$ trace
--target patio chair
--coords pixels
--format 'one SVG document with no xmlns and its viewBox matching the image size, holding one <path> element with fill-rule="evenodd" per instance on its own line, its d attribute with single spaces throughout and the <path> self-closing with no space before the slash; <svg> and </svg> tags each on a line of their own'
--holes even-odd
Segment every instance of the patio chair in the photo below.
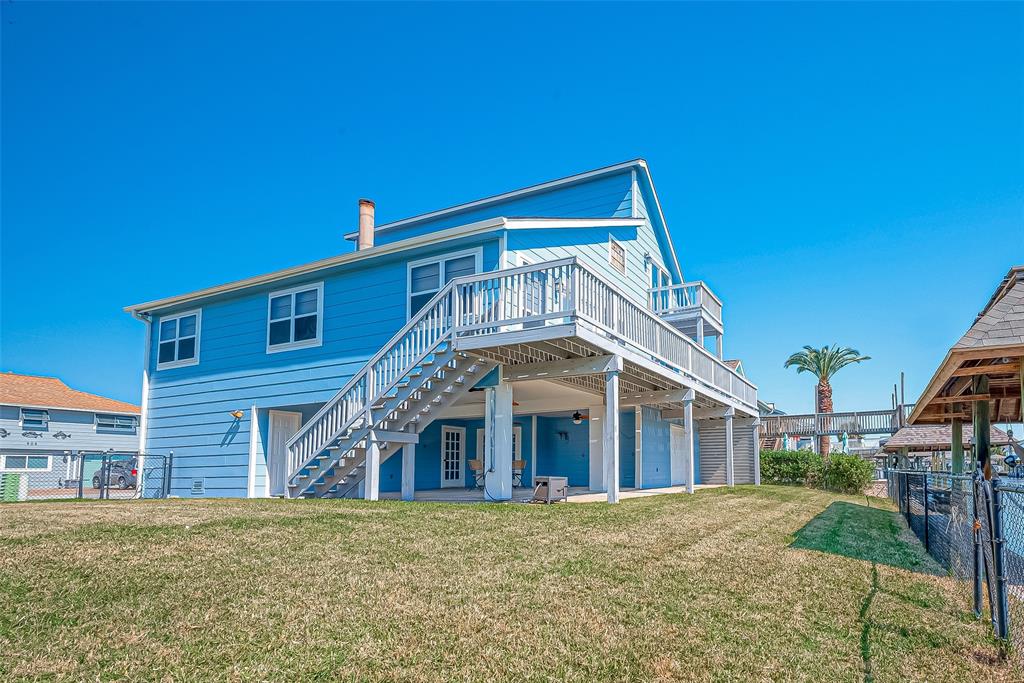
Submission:
<svg viewBox="0 0 1024 683">
<path fill-rule="evenodd" d="M 474 479 L 474 488 L 480 488 L 484 487 L 485 477 L 484 463 L 482 459 L 474 459 L 467 462 Z"/>
<path fill-rule="evenodd" d="M 525 460 L 512 460 L 512 479 L 513 487 L 522 487 L 522 477 L 526 464 Z"/>
</svg>

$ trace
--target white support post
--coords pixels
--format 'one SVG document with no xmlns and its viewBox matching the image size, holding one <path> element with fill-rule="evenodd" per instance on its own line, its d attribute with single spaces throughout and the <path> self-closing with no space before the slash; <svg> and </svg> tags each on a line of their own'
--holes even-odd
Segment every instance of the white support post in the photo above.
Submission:
<svg viewBox="0 0 1024 683">
<path fill-rule="evenodd" d="M 619 371 L 606 372 L 605 401 L 605 411 L 603 432 L 604 476 L 607 489 L 607 500 L 610 504 L 619 502 L 619 413 Z"/>
<path fill-rule="evenodd" d="M 754 453 L 754 461 L 753 465 L 754 473 L 754 485 L 761 485 L 760 462 L 760 420 L 755 420 L 752 427 L 752 434 Z"/>
<path fill-rule="evenodd" d="M 723 337 L 721 333 L 716 336 L 716 354 L 720 361 L 723 357 Z"/>
<path fill-rule="evenodd" d="M 485 487 L 485 492 L 490 499 L 504 501 L 512 499 L 513 481 L 512 473 L 513 451 L 513 390 L 510 382 L 499 379 L 499 385 L 485 389 L 485 458 L 484 464 L 487 468 Z"/>
<path fill-rule="evenodd" d="M 733 416 L 731 412 L 725 418 L 726 462 L 726 474 L 727 484 L 730 488 L 735 485 L 734 450 L 733 431 Z"/>
<path fill-rule="evenodd" d="M 694 455 L 695 445 L 694 433 L 695 425 L 693 415 L 693 399 L 691 396 L 690 400 L 684 401 L 683 413 L 685 434 L 684 438 L 685 458 L 685 483 L 687 492 L 692 494 L 695 490 L 695 459 Z"/>
<path fill-rule="evenodd" d="M 603 411 L 592 408 L 589 412 L 588 428 L 589 432 L 589 447 L 588 451 L 589 469 L 589 492 L 606 492 L 603 440 Z"/>
<path fill-rule="evenodd" d="M 697 321 L 697 337 L 696 341 L 701 348 L 704 348 L 705 335 L 704 328 L 704 322 L 702 317 L 699 317 Z"/>
<path fill-rule="evenodd" d="M 409 443 L 404 445 L 402 449 L 401 497 L 403 501 L 413 501 L 415 494 L 415 454 L 416 444 Z"/>
<path fill-rule="evenodd" d="M 379 499 L 380 462 L 380 455 L 379 446 L 376 440 L 376 435 L 374 431 L 370 431 L 367 437 L 367 444 L 365 462 L 365 474 L 363 492 L 365 500 L 371 501 L 375 501 Z"/>
</svg>

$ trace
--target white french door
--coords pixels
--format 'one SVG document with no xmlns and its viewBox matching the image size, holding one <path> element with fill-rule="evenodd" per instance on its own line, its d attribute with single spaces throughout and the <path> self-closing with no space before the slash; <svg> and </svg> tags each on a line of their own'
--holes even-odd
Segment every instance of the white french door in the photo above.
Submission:
<svg viewBox="0 0 1024 683">
<path fill-rule="evenodd" d="M 464 428 L 459 427 L 443 426 L 441 433 L 441 479 L 440 484 L 441 488 L 452 487 L 465 487 L 465 441 L 466 433 Z"/>
</svg>

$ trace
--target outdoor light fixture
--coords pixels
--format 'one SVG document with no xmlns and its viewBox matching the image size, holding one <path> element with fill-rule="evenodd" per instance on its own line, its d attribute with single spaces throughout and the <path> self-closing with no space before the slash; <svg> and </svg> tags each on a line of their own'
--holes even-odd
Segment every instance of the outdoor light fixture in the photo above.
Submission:
<svg viewBox="0 0 1024 683">
<path fill-rule="evenodd" d="M 577 410 L 572 416 L 573 423 L 576 425 L 580 425 L 583 420 L 582 414 Z"/>
<path fill-rule="evenodd" d="M 234 410 L 229 413 L 231 416 L 237 420 L 239 420 L 244 416 L 244 412 L 241 410 Z"/>
</svg>

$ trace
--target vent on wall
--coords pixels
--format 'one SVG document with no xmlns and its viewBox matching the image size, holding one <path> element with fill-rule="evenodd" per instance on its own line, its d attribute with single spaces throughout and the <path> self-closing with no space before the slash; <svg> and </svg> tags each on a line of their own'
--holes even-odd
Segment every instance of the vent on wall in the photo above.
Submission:
<svg viewBox="0 0 1024 683">
<path fill-rule="evenodd" d="M 202 478 L 192 479 L 191 491 L 191 495 L 204 495 L 205 491 L 205 480 Z"/>
</svg>

